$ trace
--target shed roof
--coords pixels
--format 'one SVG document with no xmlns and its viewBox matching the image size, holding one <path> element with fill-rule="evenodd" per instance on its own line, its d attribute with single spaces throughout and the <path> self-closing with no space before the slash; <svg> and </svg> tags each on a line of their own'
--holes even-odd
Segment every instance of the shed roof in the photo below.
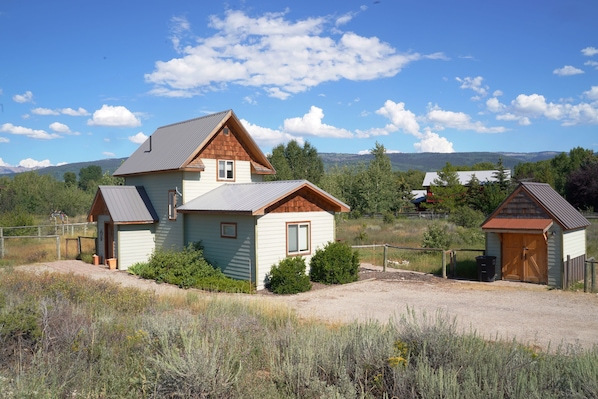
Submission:
<svg viewBox="0 0 598 399">
<path fill-rule="evenodd" d="M 194 159 L 226 123 L 237 131 L 251 153 L 252 158 L 258 161 L 252 163 L 259 173 L 274 173 L 274 169 L 266 157 L 235 115 L 231 109 L 198 118 L 160 127 L 115 171 L 114 176 L 123 176 L 165 171 L 172 171 L 190 168 L 199 170 L 203 170 L 203 165 L 197 160 L 191 163 Z"/>
<path fill-rule="evenodd" d="M 115 224 L 134 224 L 153 223 L 158 221 L 158 217 L 143 186 L 99 186 L 88 217 L 89 220 L 97 220 L 97 216 L 107 211 Z"/>
<path fill-rule="evenodd" d="M 500 171 L 496 170 L 481 170 L 479 171 L 456 171 L 457 175 L 461 184 L 464 185 L 468 184 L 471 180 L 474 174 L 481 184 L 488 182 L 497 182 L 496 174 Z M 424 187 L 429 187 L 434 185 L 434 181 L 438 178 L 438 172 L 426 172 L 422 185 Z M 505 170 L 506 175 L 510 180 L 510 170 Z"/>
<path fill-rule="evenodd" d="M 550 219 L 528 219 L 506 218 L 495 218 L 487 221 L 482 227 L 482 230 L 496 232 L 509 232 L 513 231 L 521 233 L 524 232 L 535 233 L 539 234 L 544 233 L 553 225 L 553 221 Z"/>
<path fill-rule="evenodd" d="M 544 183 L 530 182 L 521 182 L 519 185 L 487 219 L 482 226 L 486 225 L 489 221 L 499 215 L 501 210 L 516 196 L 523 191 L 542 208 L 565 230 L 570 230 L 584 228 L 590 225 L 589 221 L 565 199 L 548 184 Z"/>
<path fill-rule="evenodd" d="M 200 212 L 247 213 L 253 215 L 263 215 L 267 207 L 302 189 L 307 189 L 330 205 L 330 210 L 337 212 L 348 212 L 350 207 L 306 180 L 291 180 L 238 184 L 240 183 L 225 184 L 178 207 L 176 211 L 185 212 Z"/>
</svg>

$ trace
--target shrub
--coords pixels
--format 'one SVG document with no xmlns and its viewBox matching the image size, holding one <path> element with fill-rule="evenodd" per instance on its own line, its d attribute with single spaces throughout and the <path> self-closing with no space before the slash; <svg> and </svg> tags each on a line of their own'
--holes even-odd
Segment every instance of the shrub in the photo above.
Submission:
<svg viewBox="0 0 598 399">
<path fill-rule="evenodd" d="M 422 248 L 435 248 L 448 249 L 451 243 L 451 239 L 448 231 L 448 227 L 439 223 L 434 223 L 429 225 L 427 229 L 423 235 Z"/>
<path fill-rule="evenodd" d="M 305 259 L 302 257 L 290 257 L 284 259 L 277 264 L 272 266 L 270 273 L 266 276 L 267 286 L 271 291 L 277 294 L 292 294 L 309 291 L 312 287 L 309 276 L 306 273 L 306 268 Z"/>
<path fill-rule="evenodd" d="M 312 281 L 319 282 L 326 284 L 341 284 L 358 281 L 359 257 L 358 252 L 353 250 L 348 244 L 341 242 L 330 242 L 322 249 L 318 249 L 310 260 L 310 277 Z"/>
<path fill-rule="evenodd" d="M 484 219 L 484 214 L 478 210 L 473 209 L 469 207 L 464 206 L 459 208 L 450 214 L 449 220 L 459 226 L 467 228 L 479 227 L 482 223 Z"/>
<path fill-rule="evenodd" d="M 395 220 L 395 216 L 393 212 L 388 211 L 383 213 L 383 222 L 386 224 L 390 224 L 394 222 Z"/>
</svg>

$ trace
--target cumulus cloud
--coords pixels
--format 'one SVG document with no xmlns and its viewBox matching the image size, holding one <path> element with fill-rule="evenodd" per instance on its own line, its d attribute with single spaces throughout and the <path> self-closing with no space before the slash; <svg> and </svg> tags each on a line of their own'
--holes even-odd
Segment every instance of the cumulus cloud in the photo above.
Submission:
<svg viewBox="0 0 598 399">
<path fill-rule="evenodd" d="M 591 89 L 583 93 L 586 97 L 592 100 L 598 100 L 598 86 L 592 86 Z"/>
<path fill-rule="evenodd" d="M 0 137 L 0 143 L 7 143 L 11 141 L 9 139 L 4 137 Z"/>
<path fill-rule="evenodd" d="M 424 133 L 419 143 L 414 144 L 415 149 L 419 152 L 429 152 L 446 153 L 450 153 L 455 152 L 453 147 L 453 143 L 449 141 L 444 137 L 439 136 L 438 134 L 428 130 L 424 132 Z"/>
<path fill-rule="evenodd" d="M 568 65 L 565 66 L 554 70 L 553 73 L 554 74 L 561 76 L 570 76 L 584 73 L 584 71 L 575 67 Z"/>
<path fill-rule="evenodd" d="M 487 109 L 491 112 L 495 113 L 504 111 L 506 107 L 506 105 L 502 104 L 497 98 L 493 97 L 489 99 L 486 102 Z"/>
<path fill-rule="evenodd" d="M 598 70 L 598 61 L 589 60 L 584 63 L 584 65 L 592 67 Z"/>
<path fill-rule="evenodd" d="M 137 134 L 133 136 L 129 136 L 128 139 L 130 141 L 133 143 L 137 144 L 141 144 L 145 142 L 148 138 L 149 137 L 142 132 L 138 132 Z"/>
<path fill-rule="evenodd" d="M 241 122 L 246 130 L 250 133 L 253 138 L 260 146 L 269 147 L 273 147 L 279 144 L 288 142 L 295 139 L 299 144 L 303 145 L 304 139 L 300 136 L 294 136 L 288 133 L 286 133 L 280 130 L 263 127 L 251 123 L 244 119 L 240 119 Z"/>
<path fill-rule="evenodd" d="M 18 103 L 23 103 L 32 102 L 33 100 L 33 95 L 31 91 L 27 91 L 23 94 L 19 94 L 15 95 L 12 97 L 13 101 L 17 102 Z"/>
<path fill-rule="evenodd" d="M 476 77 L 467 77 L 463 78 L 455 77 L 456 80 L 461 83 L 460 89 L 470 89 L 479 95 L 474 97 L 473 98 L 474 100 L 478 100 L 482 97 L 487 96 L 489 88 L 489 86 L 483 84 L 483 77 L 478 76 Z"/>
<path fill-rule="evenodd" d="M 292 135 L 306 135 L 319 137 L 350 138 L 354 135 L 350 131 L 321 123 L 324 116 L 323 110 L 315 106 L 312 106 L 309 111 L 301 117 L 290 118 L 285 120 L 283 124 L 283 131 Z"/>
<path fill-rule="evenodd" d="M 0 166 L 9 167 L 13 165 L 7 164 L 6 161 L 5 163 L 1 157 L 0 160 Z"/>
<path fill-rule="evenodd" d="M 76 110 L 71 108 L 53 109 L 43 108 L 39 107 L 31 110 L 33 114 L 45 116 L 50 115 L 54 116 L 62 114 L 72 116 L 85 116 L 89 115 L 89 112 L 83 108 L 80 107 Z"/>
<path fill-rule="evenodd" d="M 306 91 L 322 83 L 344 79 L 356 81 L 370 80 L 394 76 L 410 63 L 424 58 L 437 59 L 446 58 L 442 53 L 427 55 L 415 53 L 400 53 L 395 48 L 376 37 L 365 37 L 351 32 L 339 33 L 333 25 L 342 25 L 351 19 L 351 13 L 335 19 L 331 17 L 315 17 L 292 21 L 286 17 L 286 13 L 268 13 L 255 17 L 250 16 L 243 12 L 229 10 L 221 17 L 212 15 L 208 26 L 216 31 L 212 36 L 196 38 L 185 46 L 181 42 L 190 31 L 189 23 L 184 19 L 177 21 L 178 28 L 173 31 L 173 45 L 182 56 L 166 61 L 157 61 L 153 72 L 144 75 L 146 82 L 154 85 L 151 94 L 174 97 L 189 97 L 209 91 L 226 89 L 227 85 L 236 85 L 262 88 L 269 96 L 283 100 L 294 94 Z"/>
<path fill-rule="evenodd" d="M 71 130 L 68 125 L 57 122 L 55 122 L 49 125 L 49 126 L 51 130 L 57 133 L 73 135 L 78 135 L 81 133 L 71 131 Z"/>
<path fill-rule="evenodd" d="M 114 158 L 115 156 L 115 154 L 111 152 L 105 151 L 107 152 L 102 152 L 103 155 L 110 158 Z"/>
<path fill-rule="evenodd" d="M 141 121 L 130 111 L 125 106 L 117 106 L 103 105 L 102 108 L 94 112 L 92 118 L 87 121 L 87 125 L 94 126 L 123 127 L 136 127 L 141 125 Z"/>
<path fill-rule="evenodd" d="M 593 47 L 587 47 L 581 50 L 581 51 L 583 55 L 588 56 L 593 56 L 597 54 L 598 54 L 598 49 Z"/>
<path fill-rule="evenodd" d="M 46 167 L 53 166 L 49 160 L 47 159 L 42 161 L 38 161 L 31 158 L 26 158 L 28 159 L 24 159 L 19 162 L 19 166 L 29 168 L 41 168 Z"/>
<path fill-rule="evenodd" d="M 2 132 L 17 135 L 23 135 L 30 138 L 36 139 L 40 139 L 44 140 L 60 138 L 61 136 L 57 134 L 53 133 L 49 133 L 43 130 L 38 130 L 20 126 L 16 126 L 10 123 L 6 123 L 0 126 L 0 132 Z"/>
<path fill-rule="evenodd" d="M 428 122 L 434 124 L 435 128 L 441 130 L 447 128 L 451 128 L 459 130 L 472 130 L 478 133 L 501 133 L 506 131 L 506 128 L 502 127 L 488 127 L 479 121 L 473 121 L 470 116 L 462 112 L 445 111 L 437 106 L 429 108 L 426 118 Z"/>
</svg>

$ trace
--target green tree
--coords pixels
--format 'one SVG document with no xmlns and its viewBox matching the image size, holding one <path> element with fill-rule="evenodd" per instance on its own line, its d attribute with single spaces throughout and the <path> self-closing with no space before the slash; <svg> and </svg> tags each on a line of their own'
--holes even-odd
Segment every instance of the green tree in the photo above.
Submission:
<svg viewBox="0 0 598 399">
<path fill-rule="evenodd" d="M 76 183 L 77 178 L 76 174 L 73 172 L 65 172 L 63 175 L 63 177 L 65 184 L 66 187 L 70 187 L 75 186 L 77 182 Z"/>
<path fill-rule="evenodd" d="M 396 201 L 396 183 L 395 176 L 392 171 L 392 165 L 390 160 L 383 145 L 376 142 L 375 146 L 370 152 L 374 157 L 370 162 L 365 172 L 365 176 L 362 180 L 367 211 L 373 213 L 381 213 L 393 209 Z"/>
<path fill-rule="evenodd" d="M 319 185 L 324 173 L 324 167 L 323 162 L 315 148 L 309 142 L 305 142 L 302 148 L 297 141 L 293 140 L 286 144 L 288 145 L 281 144 L 274 148 L 271 155 L 267 158 L 277 171 L 276 175 L 267 177 L 267 180 L 291 180 L 304 179 L 309 181 L 314 184 Z"/>
<path fill-rule="evenodd" d="M 466 199 L 467 188 L 460 182 L 456 169 L 448 161 L 445 166 L 440 170 L 438 172 L 438 176 L 433 182 L 431 189 L 433 196 L 433 209 L 443 212 L 450 212 L 455 210 L 464 204 Z"/>
<path fill-rule="evenodd" d="M 97 165 L 90 165 L 79 170 L 79 188 L 85 191 L 95 191 L 97 187 L 98 183 L 102 177 L 102 168 Z"/>
</svg>

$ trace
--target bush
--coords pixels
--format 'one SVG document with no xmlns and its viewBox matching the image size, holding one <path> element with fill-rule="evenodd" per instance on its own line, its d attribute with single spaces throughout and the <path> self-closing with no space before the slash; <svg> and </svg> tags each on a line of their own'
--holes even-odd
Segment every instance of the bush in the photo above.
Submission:
<svg viewBox="0 0 598 399">
<path fill-rule="evenodd" d="M 422 248 L 433 248 L 448 249 L 451 243 L 451 239 L 448 231 L 448 227 L 439 223 L 434 223 L 429 225 L 427 230 L 426 230 L 423 235 Z"/>
<path fill-rule="evenodd" d="M 388 211 L 383 213 L 383 222 L 386 224 L 390 224 L 394 222 L 395 220 L 395 216 L 393 212 Z"/>
<path fill-rule="evenodd" d="M 467 228 L 479 227 L 484 220 L 484 215 L 481 211 L 477 210 L 464 206 L 451 213 L 449 217 L 449 221 L 459 226 Z"/>
<path fill-rule="evenodd" d="M 341 284 L 358 281 L 359 257 L 358 252 L 353 250 L 348 244 L 341 242 L 330 242 L 322 249 L 318 249 L 311 259 L 310 266 L 310 277 L 312 281 L 319 282 L 326 284 Z"/>
<path fill-rule="evenodd" d="M 270 272 L 266 277 L 268 289 L 277 294 L 292 294 L 309 291 L 312 287 L 309 276 L 306 273 L 306 268 L 305 259 L 302 257 L 290 257 L 282 260 L 277 265 L 273 265 Z"/>
</svg>

